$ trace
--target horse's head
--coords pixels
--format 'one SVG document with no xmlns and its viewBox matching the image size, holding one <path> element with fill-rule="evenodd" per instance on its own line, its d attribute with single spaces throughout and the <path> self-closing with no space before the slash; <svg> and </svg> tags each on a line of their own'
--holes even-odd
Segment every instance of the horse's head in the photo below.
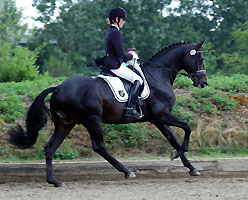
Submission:
<svg viewBox="0 0 248 200">
<path fill-rule="evenodd" d="M 204 65 L 203 52 L 201 46 L 203 45 L 204 41 L 201 42 L 197 44 L 190 45 L 190 47 L 187 51 L 187 53 L 183 60 L 183 66 L 185 70 L 188 74 L 187 75 L 193 82 L 193 86 L 199 87 L 203 88 L 208 85 L 206 75 L 206 71 Z"/>
</svg>

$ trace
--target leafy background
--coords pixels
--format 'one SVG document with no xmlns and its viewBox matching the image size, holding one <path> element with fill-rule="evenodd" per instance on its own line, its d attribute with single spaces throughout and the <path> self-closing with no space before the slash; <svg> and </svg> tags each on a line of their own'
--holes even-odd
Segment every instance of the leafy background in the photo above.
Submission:
<svg viewBox="0 0 248 200">
<path fill-rule="evenodd" d="M 134 47 L 138 49 L 141 62 L 145 61 L 162 48 L 171 44 L 182 41 L 197 42 L 204 40 L 204 61 L 208 76 L 209 86 L 203 89 L 193 88 L 190 80 L 184 77 L 177 77 L 174 87 L 177 98 L 173 113 L 190 123 L 193 130 L 190 145 L 190 155 L 198 154 L 211 155 L 221 153 L 239 155 L 247 155 L 248 127 L 247 123 L 248 115 L 247 107 L 248 89 L 248 56 L 248 1 L 244 0 L 231 1 L 223 0 L 177 0 L 179 6 L 175 8 L 170 8 L 171 0 L 90 0 L 33 0 L 33 6 L 37 8 L 41 15 L 36 19 L 44 24 L 44 28 L 36 28 L 32 30 L 27 30 L 27 25 L 20 23 L 22 12 L 16 9 L 15 0 L 0 0 L 0 159 L 9 160 L 42 159 L 44 155 L 43 147 L 51 136 L 54 127 L 50 120 L 47 127 L 41 131 L 39 139 L 34 148 L 26 151 L 15 150 L 5 142 L 7 130 L 14 124 L 23 124 L 26 110 L 33 100 L 41 91 L 50 86 L 57 85 L 67 78 L 75 74 L 97 75 L 99 72 L 94 63 L 95 58 L 104 55 L 104 39 L 108 26 L 105 21 L 111 8 L 120 6 L 126 9 L 128 14 L 128 19 L 122 31 L 124 38 L 125 48 Z M 113 153 L 120 156 L 128 156 L 132 155 L 163 156 L 171 152 L 171 147 L 158 130 L 148 123 L 140 124 L 118 125 L 104 125 L 105 141 L 108 148 Z M 90 139 L 85 129 L 78 125 L 68 137 L 56 154 L 56 159 L 97 158 L 91 149 Z M 175 133 L 181 141 L 184 134 L 180 129 L 174 128 Z M 56 9 L 59 14 L 56 18 L 52 17 Z"/>
</svg>

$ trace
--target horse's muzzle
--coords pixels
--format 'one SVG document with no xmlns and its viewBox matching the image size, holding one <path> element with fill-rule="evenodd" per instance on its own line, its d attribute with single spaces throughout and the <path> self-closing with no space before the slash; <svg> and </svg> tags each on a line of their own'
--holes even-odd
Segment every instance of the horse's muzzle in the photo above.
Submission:
<svg viewBox="0 0 248 200">
<path fill-rule="evenodd" d="M 206 70 L 198 70 L 195 75 L 195 83 L 193 84 L 197 84 L 194 86 L 199 87 L 203 88 L 207 86 L 208 84 L 206 77 Z"/>
<path fill-rule="evenodd" d="M 207 83 L 209 82 L 205 81 L 201 84 L 200 83 L 201 88 L 203 88 L 207 86 L 209 84 Z"/>
<path fill-rule="evenodd" d="M 193 83 L 193 86 L 203 88 L 207 86 L 208 84 L 208 83 L 205 77 L 200 78 L 202 79 L 195 79 Z"/>
</svg>

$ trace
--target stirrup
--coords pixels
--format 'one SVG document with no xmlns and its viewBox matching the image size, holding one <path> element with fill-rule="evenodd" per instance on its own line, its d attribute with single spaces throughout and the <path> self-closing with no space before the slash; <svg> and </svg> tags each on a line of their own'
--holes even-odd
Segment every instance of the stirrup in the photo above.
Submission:
<svg viewBox="0 0 248 200">
<path fill-rule="evenodd" d="M 132 107 L 127 107 L 126 110 L 125 116 L 128 117 L 135 117 L 133 118 L 139 119 L 143 117 L 144 115 L 141 113 L 137 112 L 137 110 Z"/>
</svg>

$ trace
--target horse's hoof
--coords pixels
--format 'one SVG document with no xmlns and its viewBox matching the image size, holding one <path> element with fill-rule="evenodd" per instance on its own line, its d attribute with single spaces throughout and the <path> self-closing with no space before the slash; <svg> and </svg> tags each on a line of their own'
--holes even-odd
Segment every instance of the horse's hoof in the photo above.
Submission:
<svg viewBox="0 0 248 200">
<path fill-rule="evenodd" d="M 63 182 L 58 182 L 53 185 L 56 187 L 64 187 L 65 186 Z"/>
<path fill-rule="evenodd" d="M 173 151 L 170 157 L 171 162 L 172 161 L 178 158 L 179 156 L 178 151 L 176 150 L 174 151 Z"/>
<path fill-rule="evenodd" d="M 64 185 L 64 183 L 56 180 L 51 180 L 53 181 L 46 181 L 50 184 L 53 184 L 55 188 L 56 187 L 63 187 Z"/>
<path fill-rule="evenodd" d="M 192 170 L 188 173 L 192 176 L 200 176 L 201 175 L 199 171 L 196 169 Z"/>
<path fill-rule="evenodd" d="M 129 174 L 125 175 L 125 179 L 131 178 L 135 178 L 136 177 L 135 173 L 131 172 Z"/>
</svg>

